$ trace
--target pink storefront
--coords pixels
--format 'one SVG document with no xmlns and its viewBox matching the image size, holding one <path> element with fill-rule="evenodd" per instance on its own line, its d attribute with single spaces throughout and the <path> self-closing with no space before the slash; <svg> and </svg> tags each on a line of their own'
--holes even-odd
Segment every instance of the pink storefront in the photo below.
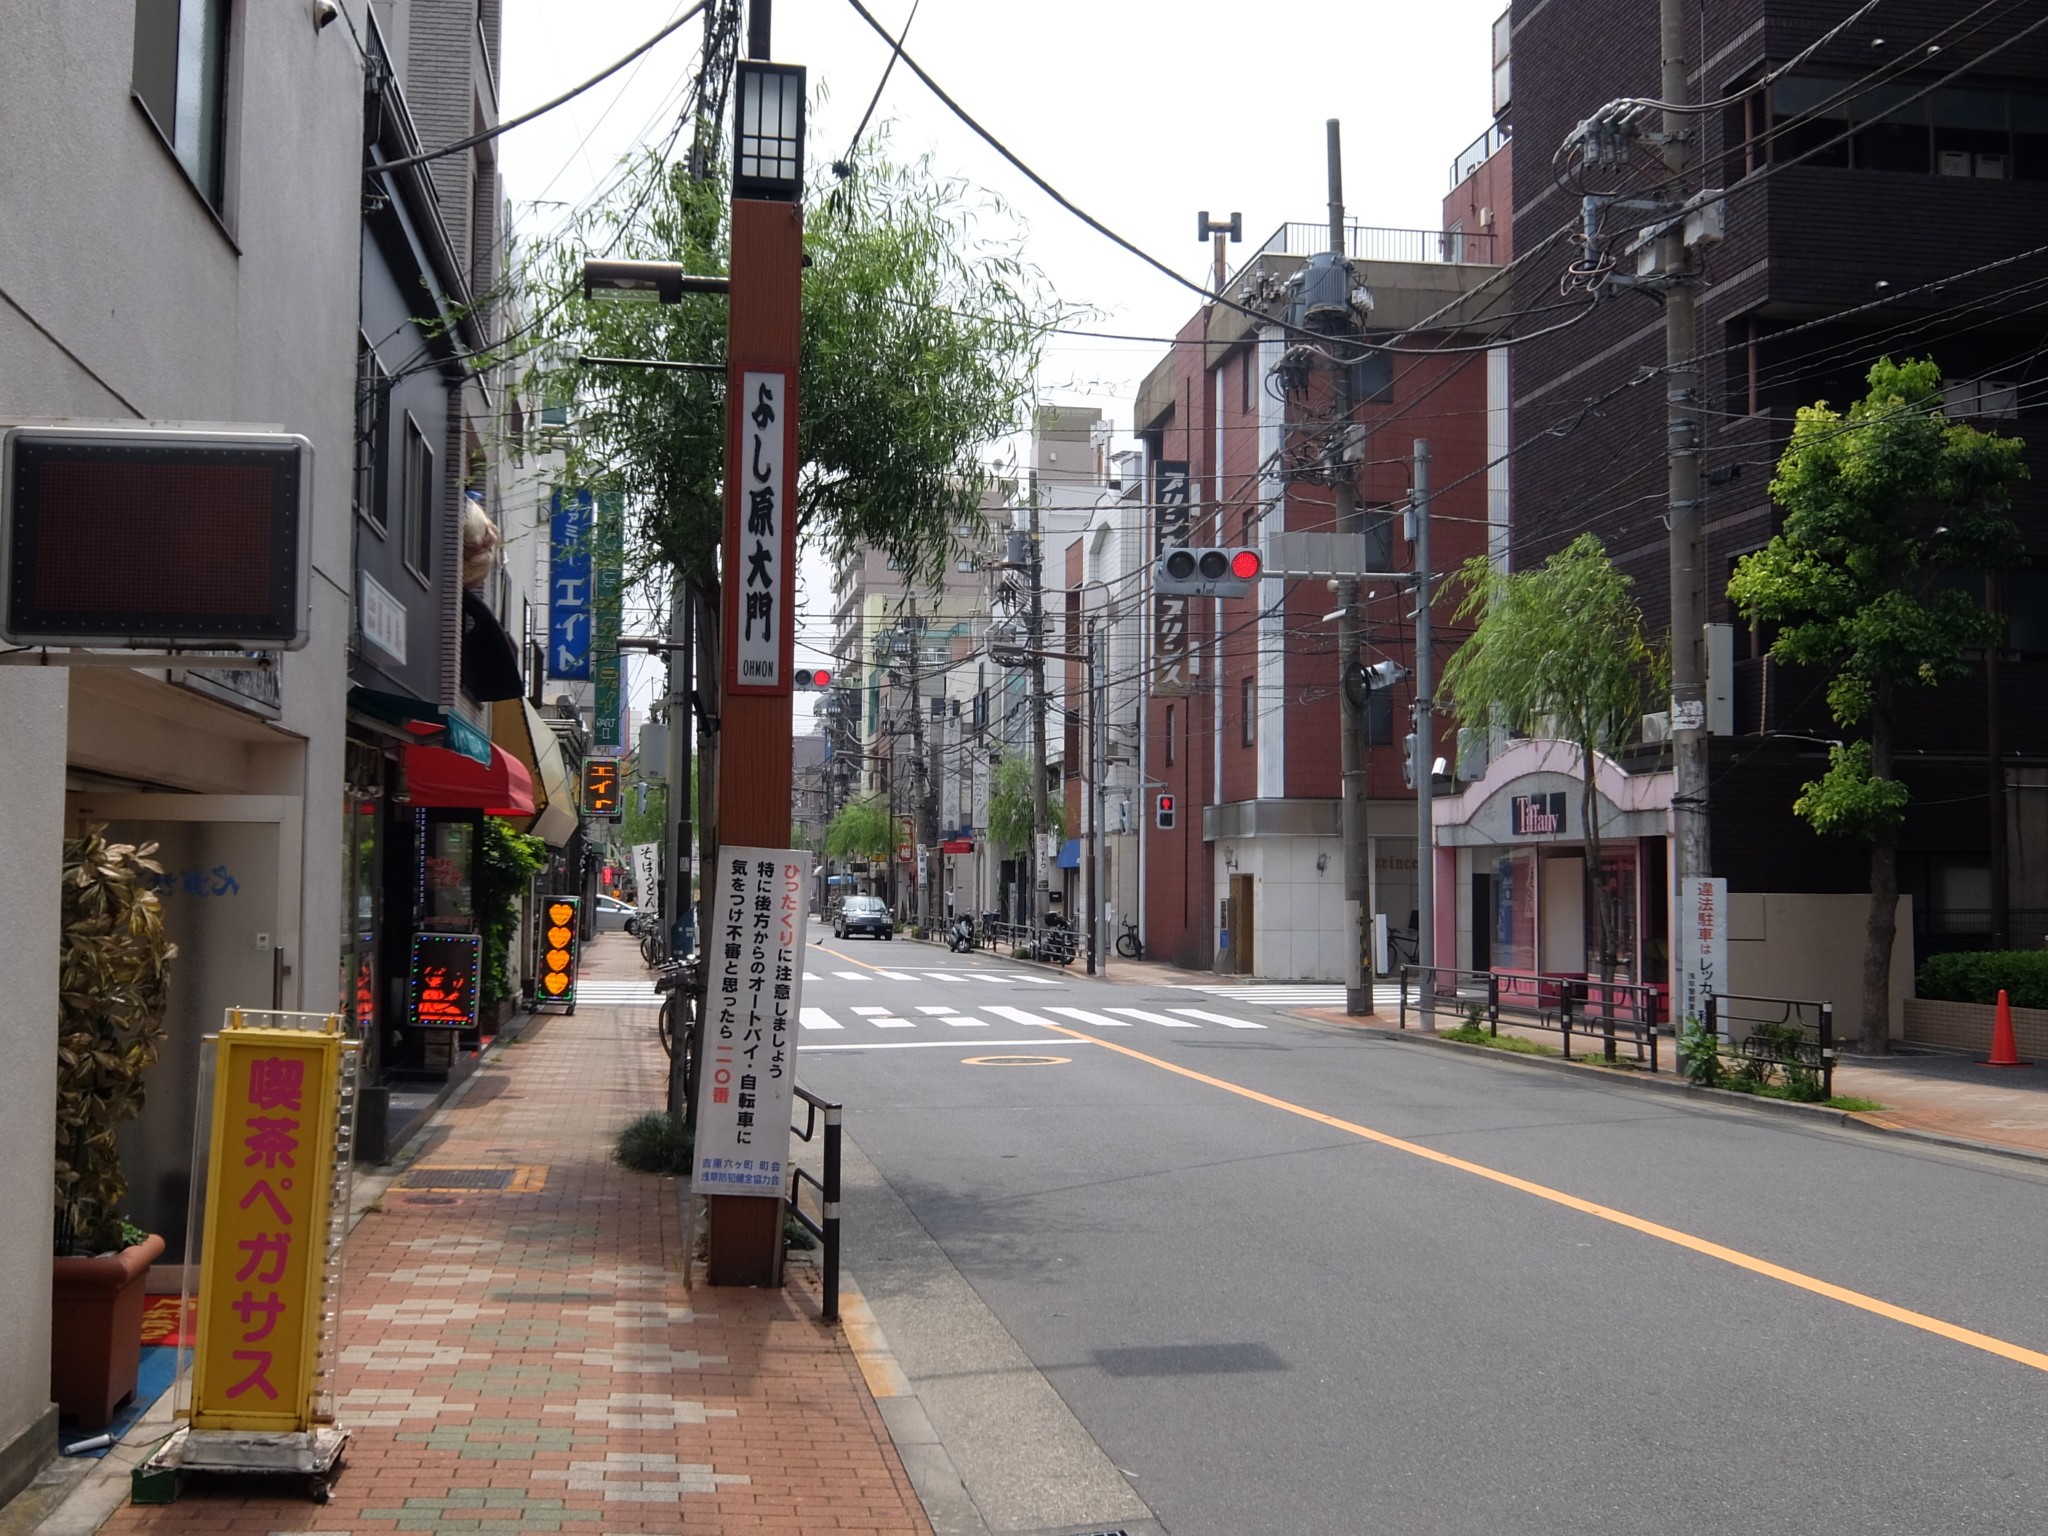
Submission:
<svg viewBox="0 0 2048 1536">
<path fill-rule="evenodd" d="M 1518 977 L 1589 978 L 1602 976 L 1602 933 L 1612 952 L 1612 980 L 1650 985 L 1667 995 L 1670 978 L 1670 771 L 1651 762 L 1636 772 L 1607 757 L 1596 757 L 1593 811 L 1601 844 L 1599 877 L 1590 887 L 1585 877 L 1585 794 L 1578 748 L 1557 741 L 1529 740 L 1514 742 L 1490 763 L 1486 776 L 1434 801 L 1437 962 Z"/>
</svg>

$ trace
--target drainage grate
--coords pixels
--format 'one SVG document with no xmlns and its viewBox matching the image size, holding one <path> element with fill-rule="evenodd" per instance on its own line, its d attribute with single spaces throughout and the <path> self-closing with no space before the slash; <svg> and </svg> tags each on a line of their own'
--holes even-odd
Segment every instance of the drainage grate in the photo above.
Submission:
<svg viewBox="0 0 2048 1536">
<path fill-rule="evenodd" d="M 512 1193 L 535 1193 L 545 1185 L 547 1169 L 543 1166 L 453 1167 L 435 1166 L 414 1168 L 398 1181 L 403 1189 L 493 1191 Z"/>
</svg>

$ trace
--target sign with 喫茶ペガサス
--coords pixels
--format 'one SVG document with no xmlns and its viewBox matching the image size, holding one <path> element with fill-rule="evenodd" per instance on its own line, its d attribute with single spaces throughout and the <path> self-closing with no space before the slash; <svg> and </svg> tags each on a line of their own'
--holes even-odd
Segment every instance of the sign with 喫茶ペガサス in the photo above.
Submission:
<svg viewBox="0 0 2048 1536">
<path fill-rule="evenodd" d="M 781 1198 L 786 1183 L 796 1044 L 794 1022 L 799 1014 L 811 854 L 803 850 L 724 846 L 718 850 L 712 923 L 705 952 L 713 957 L 706 995 L 693 1181 L 696 1192 Z"/>
<path fill-rule="evenodd" d="M 321 1029 L 246 1027 L 238 1021 L 251 1016 L 234 1009 L 216 1041 L 191 1409 L 194 1430 L 238 1430 L 269 1434 L 300 1432 L 314 1427 L 321 1389 L 318 1369 L 324 1314 L 338 1314 L 339 1296 L 323 1296 L 330 1278 L 329 1209 L 336 1181 L 336 1138 L 345 1056 L 358 1048 L 342 1036 L 340 1016 L 329 1016 Z"/>
</svg>

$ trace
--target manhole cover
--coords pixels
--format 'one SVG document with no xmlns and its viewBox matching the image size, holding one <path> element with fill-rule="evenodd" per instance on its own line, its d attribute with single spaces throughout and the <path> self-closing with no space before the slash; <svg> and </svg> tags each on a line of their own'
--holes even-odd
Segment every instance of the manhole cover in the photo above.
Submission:
<svg viewBox="0 0 2048 1536">
<path fill-rule="evenodd" d="M 453 1167 L 434 1166 L 414 1168 L 402 1177 L 400 1185 L 408 1189 L 499 1191 L 510 1193 L 531 1193 L 539 1191 L 545 1185 L 547 1169 L 542 1166 Z"/>
</svg>

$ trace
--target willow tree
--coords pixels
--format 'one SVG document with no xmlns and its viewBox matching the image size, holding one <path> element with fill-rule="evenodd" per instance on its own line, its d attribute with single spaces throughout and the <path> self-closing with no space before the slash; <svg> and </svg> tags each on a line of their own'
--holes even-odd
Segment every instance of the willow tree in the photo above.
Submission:
<svg viewBox="0 0 2048 1536">
<path fill-rule="evenodd" d="M 2019 532 L 2009 514 L 2012 484 L 2026 474 L 2020 441 L 1951 421 L 1944 414 L 1940 372 L 1933 362 L 1880 360 L 1868 372 L 1869 393 L 1841 415 L 1822 402 L 1802 408 L 1769 490 L 1785 518 L 1770 544 L 1739 561 L 1727 593 L 1747 618 L 1779 625 L 1769 654 L 1781 664 L 1833 668 L 1826 695 L 1834 719 L 1863 736 L 1832 748 L 1826 773 L 1803 786 L 1793 809 L 1819 833 L 1861 838 L 1870 844 L 1870 905 L 1866 922 L 1860 1045 L 1868 1053 L 1888 1050 L 1891 965 L 1898 894 L 1897 841 L 1910 793 L 1893 772 L 1895 729 L 1906 689 L 1936 686 L 1967 671 L 1966 650 L 1996 641 L 2000 621 L 1952 576 L 2008 568 L 2020 558 Z"/>
<path fill-rule="evenodd" d="M 1469 559 L 1452 579 L 1461 595 L 1456 617 L 1476 627 L 1446 667 L 1441 687 L 1462 727 L 1560 739 L 1577 748 L 1581 771 L 1581 822 L 1588 904 L 1594 911 L 1601 977 L 1611 981 L 1618 958 L 1618 917 L 1600 884 L 1603 850 L 1596 783 L 1597 759 L 1614 755 L 1635 738 L 1644 708 L 1662 694 L 1667 668 L 1664 654 L 1645 638 L 1642 614 L 1631 593 L 1632 580 L 1613 565 L 1597 536 L 1584 533 L 1541 565 L 1510 574 L 1482 555 Z"/>
<path fill-rule="evenodd" d="M 847 178 L 814 185 L 806 206 L 797 495 L 799 536 L 834 557 L 872 547 L 886 552 L 911 579 L 936 584 L 962 524 L 979 524 L 990 449 L 1023 424 L 1045 338 L 1064 315 L 1024 256 L 1000 201 L 933 172 L 928 160 L 895 165 L 878 150 L 860 156 Z M 567 413 L 567 476 L 619 491 L 632 511 L 635 564 L 640 572 L 671 570 L 716 605 L 725 428 L 723 375 L 577 364 L 579 354 L 722 364 L 728 308 L 723 295 L 687 295 L 676 305 L 635 304 L 582 296 L 583 261 L 600 256 L 680 262 L 691 273 L 728 273 L 730 194 L 722 164 L 703 180 L 650 155 L 591 216 L 527 256 L 518 282 L 536 322 L 515 342 L 531 358 L 527 394 Z"/>
<path fill-rule="evenodd" d="M 887 859 L 896 845 L 898 827 L 885 802 L 877 795 L 847 802 L 836 814 L 825 831 L 825 852 L 833 858 L 860 860 Z"/>
</svg>

